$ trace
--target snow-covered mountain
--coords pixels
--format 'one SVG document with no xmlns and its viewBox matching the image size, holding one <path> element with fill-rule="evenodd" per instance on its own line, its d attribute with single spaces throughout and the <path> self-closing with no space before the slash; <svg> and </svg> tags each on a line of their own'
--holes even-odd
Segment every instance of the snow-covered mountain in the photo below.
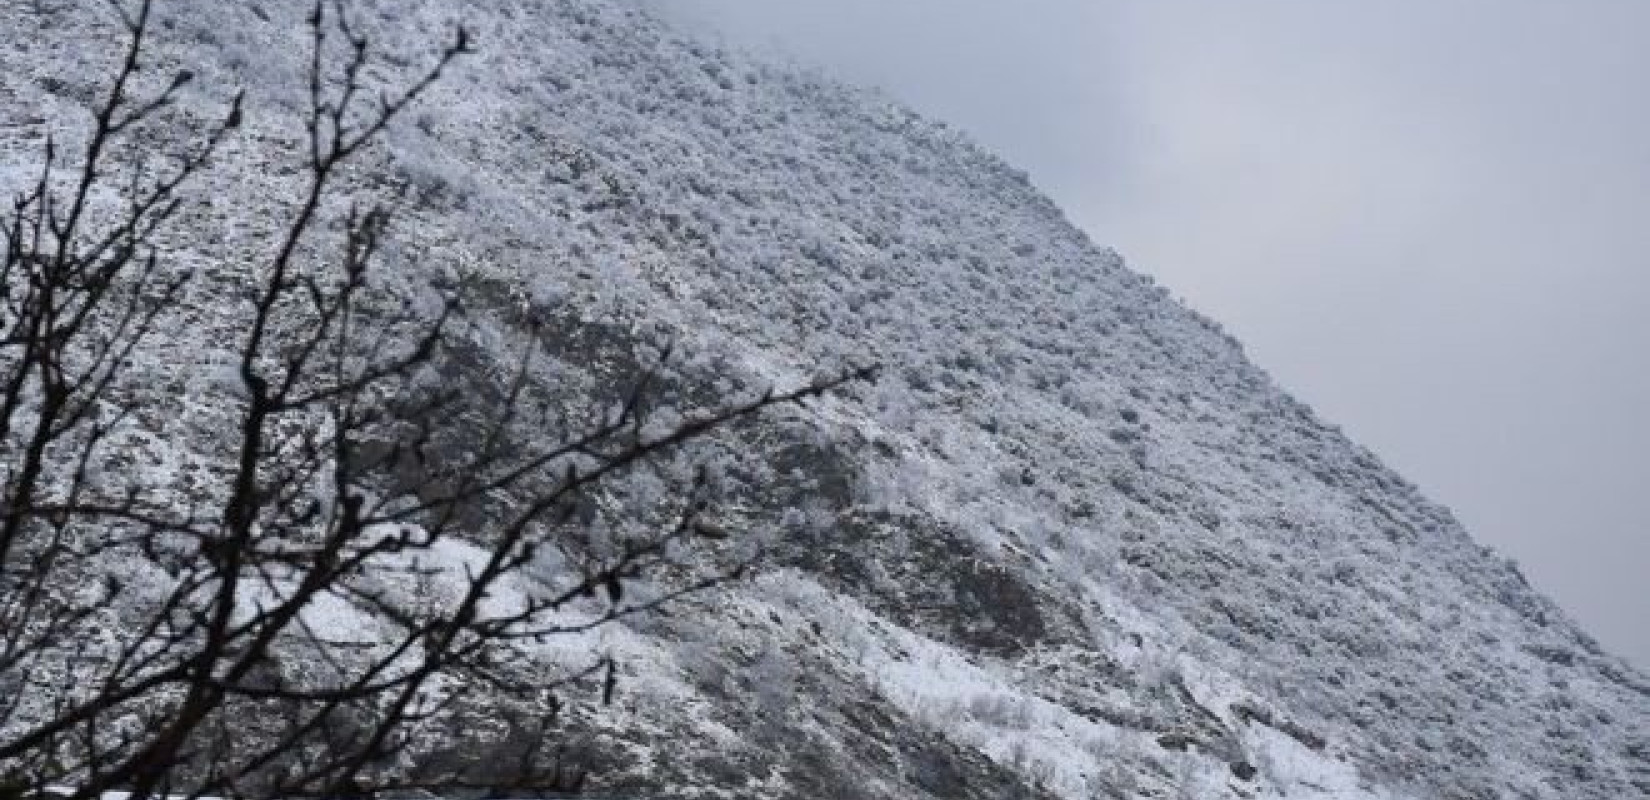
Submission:
<svg viewBox="0 0 1650 800">
<path fill-rule="evenodd" d="M 600 398 L 663 340 L 676 341 L 681 379 L 715 397 L 807 376 L 826 366 L 874 359 L 886 368 L 879 383 L 723 436 L 728 504 L 724 525 L 766 546 L 766 568 L 673 616 L 635 619 L 542 654 L 549 661 L 596 647 L 618 656 L 623 679 L 617 706 L 578 720 L 603 791 L 644 790 L 671 797 L 902 798 L 1021 797 L 1650 798 L 1650 679 L 1605 651 L 1441 508 L 1278 387 L 1220 330 L 1081 233 L 1019 173 L 952 130 L 872 94 L 698 44 L 617 0 L 461 2 L 380 0 L 349 4 L 380 44 L 414 62 L 462 18 L 479 47 L 351 176 L 354 188 L 400 198 L 388 259 L 398 282 L 460 293 L 478 326 L 466 379 L 484 385 L 530 332 L 525 317 L 553 320 L 552 363 L 539 380 Z M 194 236 L 176 244 L 208 269 L 260 245 L 254 220 L 290 197 L 305 52 L 302 3 L 210 3 L 162 2 L 158 57 L 196 72 L 184 111 L 217 109 L 234 85 L 248 88 L 248 130 L 211 174 Z M 119 38 L 98 5 L 17 3 L 0 4 L 0 190 L 16 191 L 47 130 L 79 125 Z M 152 384 L 186 409 L 210 395 L 234 319 L 231 275 L 193 286 L 190 324 L 173 332 Z M 187 464 L 208 423 L 183 414 L 153 421 L 144 445 L 159 464 Z"/>
</svg>

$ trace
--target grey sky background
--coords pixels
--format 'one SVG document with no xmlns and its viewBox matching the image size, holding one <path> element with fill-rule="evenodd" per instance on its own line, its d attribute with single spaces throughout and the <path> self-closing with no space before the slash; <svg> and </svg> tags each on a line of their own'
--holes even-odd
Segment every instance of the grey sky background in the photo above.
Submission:
<svg viewBox="0 0 1650 800">
<path fill-rule="evenodd" d="M 957 124 L 1031 175 L 1086 231 L 1232 331 L 1279 381 L 1456 512 L 1478 539 L 1517 559 L 1533 582 L 1560 602 L 1610 649 L 1650 669 L 1650 12 L 1642 0 L 1244 0 L 638 0 L 691 29 L 723 36 L 739 46 L 816 65 L 851 82 L 881 87 L 921 111 Z"/>
</svg>

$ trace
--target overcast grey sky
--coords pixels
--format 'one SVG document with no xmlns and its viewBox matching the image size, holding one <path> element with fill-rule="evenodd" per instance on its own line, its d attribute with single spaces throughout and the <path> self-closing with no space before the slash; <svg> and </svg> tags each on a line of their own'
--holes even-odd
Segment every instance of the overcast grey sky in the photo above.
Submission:
<svg viewBox="0 0 1650 800">
<path fill-rule="evenodd" d="M 1225 325 L 1279 381 L 1457 512 L 1478 539 L 1516 558 L 1533 581 L 1572 612 L 1610 649 L 1650 668 L 1650 164 L 1650 1 L 1616 0 L 644 0 L 689 27 L 723 33 L 738 46 L 787 55 L 856 83 L 879 86 L 925 113 L 953 122 L 1032 175 L 1091 235 Z"/>
</svg>

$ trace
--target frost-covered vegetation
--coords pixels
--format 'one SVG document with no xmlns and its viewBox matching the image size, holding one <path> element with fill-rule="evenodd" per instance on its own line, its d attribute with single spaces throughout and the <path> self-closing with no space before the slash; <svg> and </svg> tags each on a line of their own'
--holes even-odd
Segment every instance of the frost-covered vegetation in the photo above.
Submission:
<svg viewBox="0 0 1650 800">
<path fill-rule="evenodd" d="M 1274 385 L 1230 338 L 1078 232 L 1018 173 L 950 130 L 873 95 L 685 40 L 613 0 L 468 7 L 479 53 L 346 176 L 352 189 L 395 196 L 398 216 L 383 245 L 386 272 L 408 297 L 451 291 L 469 311 L 467 359 L 443 379 L 486 385 L 513 347 L 537 337 L 548 351 L 539 378 L 572 408 L 614 398 L 618 380 L 664 340 L 678 343 L 670 390 L 689 403 L 801 380 L 845 358 L 885 364 L 880 383 L 701 442 L 691 452 L 729 501 L 713 522 L 762 547 L 762 572 L 671 617 L 640 617 L 543 650 L 545 660 L 612 654 L 623 682 L 612 709 L 563 717 L 606 789 L 665 787 L 672 796 L 897 797 L 1456 797 L 1617 798 L 1650 794 L 1650 680 L 1599 648 L 1502 558 L 1472 542 L 1450 515 Z M 297 178 L 277 166 L 303 133 L 281 123 L 302 103 L 302 12 L 272 4 L 195 4 L 166 16 L 159 52 L 201 76 L 195 85 L 248 85 L 248 136 L 207 179 L 213 204 L 191 210 L 213 239 L 180 238 L 179 247 L 206 266 L 258 248 L 255 220 L 293 193 Z M 88 14 L 3 7 L 1 177 L 23 175 L 49 123 L 83 113 L 100 56 L 65 44 L 94 30 Z M 204 408 L 238 325 L 232 281 L 202 281 L 170 346 L 177 359 L 146 363 L 151 387 L 178 412 L 147 420 L 131 452 L 179 477 L 210 448 Z M 390 51 L 415 52 L 461 13 L 456 3 L 351 3 Z M 659 491 L 645 480 L 599 499 L 595 523 L 617 525 Z M 189 109 L 215 101 L 184 90 Z"/>
<path fill-rule="evenodd" d="M 342 4 L 317 4 L 304 22 L 309 34 L 308 106 L 295 115 L 303 131 L 296 203 L 270 217 L 238 221 L 262 229 L 270 246 L 257 259 L 216 263 L 239 297 L 206 294 L 173 240 L 187 211 L 212 204 L 190 192 L 246 121 L 240 92 L 198 131 L 180 130 L 173 114 L 192 71 L 153 69 L 151 2 L 109 5 L 122 51 L 75 157 L 60 157 L 55 138 L 42 143 L 35 179 L 18 196 L 0 234 L 0 795 L 7 797 L 270 797 L 567 793 L 581 788 L 588 768 L 569 760 L 557 726 L 565 696 L 599 676 L 601 704 L 612 702 L 617 664 L 594 649 L 570 659 L 553 649 L 604 625 L 661 608 L 739 576 L 752 562 L 706 545 L 729 535 L 705 524 L 715 498 L 705 472 L 672 461 L 680 449 L 720 428 L 871 376 L 868 368 L 690 409 L 660 396 L 658 369 L 637 369 L 615 405 L 598 395 L 570 422 L 569 397 L 540 381 L 531 344 L 509 371 L 444 387 L 450 376 L 497 363 L 499 353 L 473 354 L 457 297 L 435 298 L 435 309 L 381 288 L 378 255 L 390 215 L 371 195 L 339 214 L 339 175 L 471 49 L 463 26 L 399 87 L 375 87 L 381 55 Z M 216 343 L 224 366 L 190 397 L 201 438 L 181 442 L 163 421 L 172 392 L 146 385 L 145 372 L 168 362 L 171 334 L 192 332 L 191 300 L 239 312 L 242 327 Z M 184 464 L 144 464 L 152 445 L 193 451 Z M 616 516 L 590 505 L 622 496 Z"/>
</svg>

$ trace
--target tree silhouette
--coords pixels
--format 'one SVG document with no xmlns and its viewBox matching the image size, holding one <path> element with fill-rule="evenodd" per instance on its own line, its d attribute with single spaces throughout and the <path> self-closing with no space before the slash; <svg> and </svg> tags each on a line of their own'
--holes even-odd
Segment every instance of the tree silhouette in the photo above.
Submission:
<svg viewBox="0 0 1650 800">
<path fill-rule="evenodd" d="M 261 263 L 229 266 L 248 286 L 228 409 L 213 435 L 221 458 L 190 493 L 151 479 L 130 458 L 128 436 L 134 416 L 149 413 L 132 364 L 167 326 L 186 324 L 177 309 L 198 275 L 175 265 L 169 243 L 195 183 L 242 125 L 239 95 L 163 168 L 134 169 L 117 212 L 98 202 L 124 168 L 114 151 L 173 108 L 193 76 L 185 71 L 145 92 L 151 0 L 115 7 L 126 31 L 124 56 L 96 113 L 84 150 L 69 166 L 48 141 L 38 177 L 9 209 L 0 288 L 0 796 L 58 792 L 79 800 L 119 788 L 138 800 L 155 796 L 364 797 L 395 790 L 556 792 L 578 790 L 584 774 L 564 757 L 553 729 L 560 693 L 580 684 L 610 701 L 616 676 L 614 661 L 592 652 L 587 665 L 548 677 L 522 668 L 524 645 L 583 632 L 740 575 L 746 559 L 699 571 L 675 568 L 727 534 L 701 520 L 711 494 L 702 470 L 671 499 L 668 525 L 589 546 L 580 507 L 594 489 L 729 422 L 872 377 L 866 368 L 698 411 L 653 409 L 656 373 L 644 371 L 618 406 L 552 444 L 539 446 L 550 412 L 531 381 L 534 352 L 523 351 L 491 400 L 423 377 L 446 362 L 464 310 L 451 300 L 436 314 L 397 305 L 372 279 L 391 216 L 380 206 L 354 207 L 330 217 L 342 170 L 473 46 L 462 26 L 417 77 L 398 90 L 379 91 L 369 78 L 375 51 L 339 5 L 317 4 L 311 15 L 303 190 Z M 510 731 L 488 761 L 408 758 L 432 737 L 453 736 L 454 715 L 483 695 L 505 712 Z M 348 637 L 320 622 L 343 607 L 371 619 L 371 635 Z M 642 597 L 626 592 L 627 582 L 666 569 L 688 576 Z M 556 577 L 522 578 L 552 550 L 573 567 Z"/>
</svg>

